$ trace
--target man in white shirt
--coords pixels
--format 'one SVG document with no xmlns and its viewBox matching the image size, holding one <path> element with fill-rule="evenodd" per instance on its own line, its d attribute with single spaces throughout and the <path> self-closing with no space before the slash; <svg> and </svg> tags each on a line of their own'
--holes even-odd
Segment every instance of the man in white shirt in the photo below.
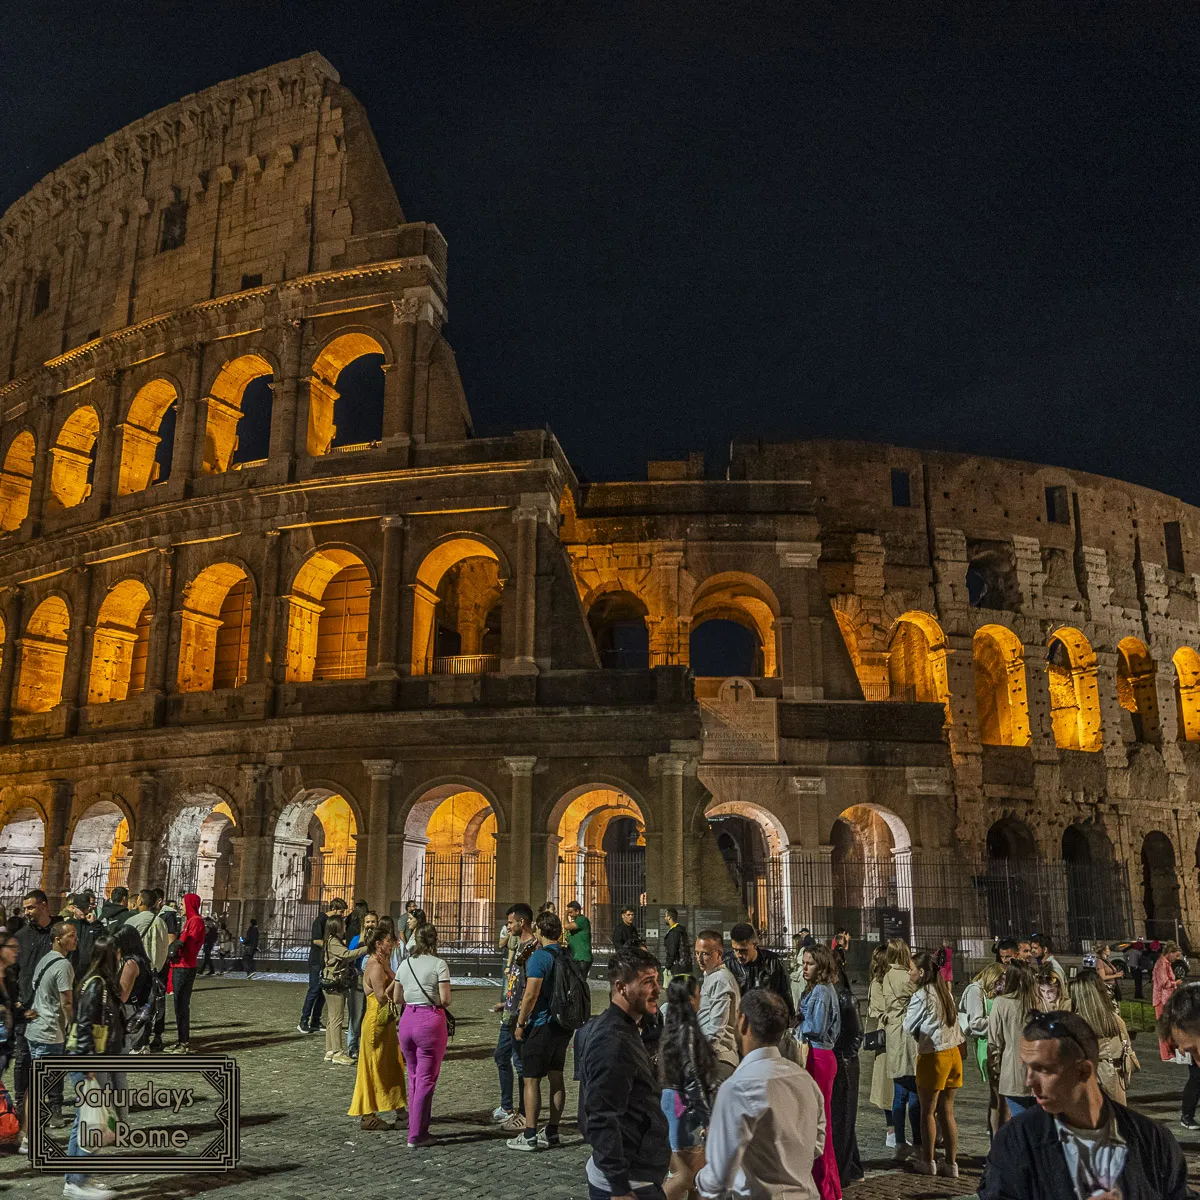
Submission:
<svg viewBox="0 0 1200 1200">
<path fill-rule="evenodd" d="M 723 935 L 715 930 L 703 930 L 697 936 L 694 949 L 696 960 L 704 973 L 698 1019 L 701 1030 L 715 1053 L 717 1060 L 717 1080 L 722 1081 L 732 1075 L 739 1062 L 736 1035 L 736 1017 L 740 995 L 737 982 L 724 963 Z"/>
<path fill-rule="evenodd" d="M 827 1132 L 822 1094 L 816 1082 L 805 1069 L 783 1058 L 776 1047 L 788 1024 L 787 1008 L 779 996 L 765 989 L 752 989 L 742 997 L 738 1020 L 738 1031 L 745 1054 L 738 1068 L 716 1094 L 706 1142 L 706 1163 L 695 1179 L 695 1190 L 707 1200 L 818 1200 L 819 1193 L 812 1174 L 814 1161 L 823 1151 Z"/>
</svg>

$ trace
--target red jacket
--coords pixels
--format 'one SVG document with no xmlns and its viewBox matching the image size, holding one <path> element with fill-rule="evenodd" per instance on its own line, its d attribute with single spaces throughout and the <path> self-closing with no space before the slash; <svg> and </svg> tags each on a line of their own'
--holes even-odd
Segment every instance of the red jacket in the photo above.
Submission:
<svg viewBox="0 0 1200 1200">
<path fill-rule="evenodd" d="M 168 980 L 168 992 L 173 991 L 173 975 L 175 968 L 195 968 L 205 935 L 205 921 L 199 914 L 201 900 L 197 893 L 186 893 L 184 897 L 185 920 L 178 939 L 181 947 L 181 957 L 172 965 Z"/>
</svg>

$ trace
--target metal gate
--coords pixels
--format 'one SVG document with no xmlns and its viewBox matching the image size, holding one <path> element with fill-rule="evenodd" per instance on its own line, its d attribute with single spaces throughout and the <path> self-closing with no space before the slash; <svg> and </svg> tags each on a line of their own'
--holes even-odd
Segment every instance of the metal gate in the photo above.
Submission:
<svg viewBox="0 0 1200 1200">
<path fill-rule="evenodd" d="M 440 854 L 428 852 L 425 859 L 421 906 L 430 922 L 437 927 L 439 947 L 482 951 L 494 949 L 498 941 L 499 925 L 494 920 L 495 890 L 495 856 L 478 853 Z"/>
<path fill-rule="evenodd" d="M 260 941 L 260 956 L 306 961 L 312 940 L 313 923 L 335 898 L 344 899 L 350 908 L 354 902 L 355 853 L 337 857 L 316 854 L 304 859 L 301 873 L 289 879 L 289 887 L 295 894 L 274 899 Z M 214 898 L 214 912 L 220 908 L 219 898 Z"/>
<path fill-rule="evenodd" d="M 578 901 L 592 924 L 593 953 L 612 945 L 612 932 L 624 907 L 633 907 L 635 925 L 644 933 L 646 879 L 646 863 L 644 847 L 633 850 L 606 854 L 593 851 L 572 851 L 558 857 L 558 913 L 563 914 L 568 903 Z"/>
</svg>

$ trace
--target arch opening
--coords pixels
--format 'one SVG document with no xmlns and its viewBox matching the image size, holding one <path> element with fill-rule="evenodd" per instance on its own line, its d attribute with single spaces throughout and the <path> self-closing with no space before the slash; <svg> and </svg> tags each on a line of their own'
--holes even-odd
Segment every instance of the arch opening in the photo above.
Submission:
<svg viewBox="0 0 1200 1200">
<path fill-rule="evenodd" d="M 320 456 L 337 449 L 344 452 L 366 448 L 381 439 L 383 430 L 385 353 L 382 345 L 367 333 L 351 332 L 339 336 L 326 345 L 315 361 L 310 379 L 307 448 L 309 455 Z"/>
<path fill-rule="evenodd" d="M 888 677 L 890 698 L 911 703 L 941 702 L 944 706 L 947 725 L 951 722 L 950 694 L 946 662 L 945 636 L 938 622 L 930 615 L 916 611 L 903 614 L 894 623 L 888 642 Z"/>
<path fill-rule="evenodd" d="M 177 677 L 179 692 L 208 691 L 239 687 L 248 680 L 251 612 L 252 607 L 250 582 L 244 570 L 233 563 L 218 563 L 207 568 L 194 578 L 185 591 L 181 626 Z"/>
<path fill-rule="evenodd" d="M 406 820 L 402 872 L 404 895 L 418 898 L 429 920 L 439 928 L 439 945 L 491 948 L 494 931 L 491 927 L 492 909 L 495 901 L 496 815 L 484 794 L 458 785 L 446 785 L 429 790 L 411 809 Z"/>
<path fill-rule="evenodd" d="M 348 801 L 341 795 L 325 789 L 311 789 L 297 798 L 281 812 L 275 826 L 272 878 L 272 892 L 277 901 L 291 901 L 311 906 L 295 916 L 301 929 L 306 918 L 310 923 L 334 898 L 343 898 L 352 906 L 356 856 L 357 822 Z"/>
<path fill-rule="evenodd" d="M 973 644 L 973 658 L 976 704 L 981 742 L 986 745 L 1027 746 L 1030 742 L 1030 734 L 1023 648 L 1019 640 L 1011 630 L 999 625 L 987 625 L 976 631 Z"/>
<path fill-rule="evenodd" d="M 911 836 L 903 820 L 893 812 L 874 804 L 858 804 L 843 810 L 830 830 L 833 914 L 834 928 L 843 926 L 856 936 L 867 936 L 880 925 L 880 908 L 899 908 L 908 912 L 911 926 L 913 918 L 913 887 L 911 857 Z"/>
<path fill-rule="evenodd" d="M 689 662 L 698 677 L 774 677 L 777 673 L 777 655 L 775 619 L 779 612 L 779 602 L 761 580 L 743 572 L 726 572 L 707 579 L 698 589 L 693 600 L 690 622 Z"/>
<path fill-rule="evenodd" d="M 22 431 L 11 442 L 5 455 L 3 467 L 0 471 L 0 533 L 17 529 L 28 514 L 32 488 L 36 442 L 30 431 Z"/>
<path fill-rule="evenodd" d="M 100 428 L 99 414 L 89 405 L 83 405 L 75 410 L 64 422 L 55 445 L 51 449 L 52 460 L 50 486 L 51 501 L 63 509 L 74 507 L 84 502 L 91 495 L 95 466 L 95 448 Z"/>
<path fill-rule="evenodd" d="M 1027 937 L 1042 925 L 1040 903 L 1043 890 L 1039 873 L 1039 857 L 1036 839 L 1031 829 L 1025 822 L 1013 817 L 1004 817 L 990 826 L 986 836 L 986 869 L 983 881 L 987 899 L 989 928 L 1005 937 Z"/>
<path fill-rule="evenodd" d="M 215 793 L 205 792 L 187 796 L 166 831 L 165 879 L 163 890 L 167 897 L 176 899 L 188 892 L 196 892 L 204 903 L 219 908 L 227 903 L 235 875 L 234 840 L 237 823 L 228 802 Z"/>
<path fill-rule="evenodd" d="M 122 701 L 141 694 L 145 685 L 151 616 L 151 604 L 148 590 L 139 580 L 127 579 L 117 584 L 108 592 L 98 612 L 93 641 L 93 650 L 89 678 L 88 704 L 98 704 Z"/>
<path fill-rule="evenodd" d="M 1177 713 L 1178 739 L 1184 741 L 1200 741 L 1200 654 L 1190 647 L 1180 647 L 1172 659 L 1175 670 L 1175 694 Z"/>
<path fill-rule="evenodd" d="M 426 555 L 419 569 L 414 587 L 413 631 L 411 666 L 413 674 L 476 674 L 499 669 L 503 633 L 502 606 L 503 580 L 497 553 L 482 541 L 463 535 L 438 544 Z"/>
<path fill-rule="evenodd" d="M 633 593 L 626 591 L 602 593 L 590 606 L 587 617 L 602 667 L 606 669 L 648 669 L 650 660 L 646 605 Z"/>
<path fill-rule="evenodd" d="M 285 677 L 289 682 L 365 678 L 367 670 L 367 644 L 371 587 L 369 574 L 362 560 L 350 551 L 332 548 L 317 551 L 308 558 L 296 576 L 288 602 L 288 623 Z"/>
<path fill-rule="evenodd" d="M 206 412 L 202 474 L 221 473 L 266 456 L 269 439 L 273 390 L 273 367 L 259 354 L 245 354 L 224 364 L 213 382 L 205 402 Z"/>
<path fill-rule="evenodd" d="M 1163 940 L 1179 938 L 1182 916 L 1174 848 L 1168 836 L 1160 831 L 1152 830 L 1144 838 L 1141 853 L 1142 887 L 1147 937 Z"/>
<path fill-rule="evenodd" d="M 1127 900 L 1129 893 L 1127 879 L 1114 857 L 1112 844 L 1103 828 L 1096 823 L 1078 821 L 1067 827 L 1062 834 L 1061 852 L 1065 870 L 1067 899 L 1067 932 L 1072 946 L 1086 946 L 1097 939 L 1125 936 L 1133 926 Z"/>
<path fill-rule="evenodd" d="M 169 478 L 172 466 L 174 433 L 178 392 L 174 385 L 166 379 L 155 379 L 140 388 L 131 403 L 125 423 L 121 426 L 122 436 L 121 457 L 118 474 L 117 496 L 136 493 Z"/>
<path fill-rule="evenodd" d="M 1156 665 L 1144 643 L 1135 638 L 1125 638 L 1118 645 L 1117 690 L 1119 704 L 1130 716 L 1134 741 L 1154 745 L 1160 744 L 1161 738 L 1156 685 Z"/>
<path fill-rule="evenodd" d="M 93 802 L 76 823 L 70 846 L 69 887 L 72 892 L 90 889 L 100 898 L 107 896 L 113 888 L 127 885 L 129 862 L 129 825 L 121 808 L 111 800 Z"/>
<path fill-rule="evenodd" d="M 552 834 L 548 865 L 549 894 L 556 902 L 561 916 L 570 901 L 577 900 L 591 924 L 593 955 L 598 954 L 598 947 L 611 944 L 613 931 L 621 919 L 622 908 L 633 907 L 635 924 L 642 929 L 645 905 L 646 877 L 645 822 L 640 806 L 627 794 L 612 787 L 596 786 L 580 788 L 563 809 Z"/>
<path fill-rule="evenodd" d="M 0 901 L 10 913 L 19 907 L 21 898 L 26 891 L 41 885 L 43 874 L 43 859 L 45 836 L 45 826 L 42 817 L 32 805 L 25 804 L 16 808 L 0 831 Z"/>
<path fill-rule="evenodd" d="M 1063 627 L 1050 638 L 1047 661 L 1047 674 L 1051 705 L 1052 726 L 1056 745 L 1060 748 L 1095 752 L 1101 750 L 1103 745 L 1096 657 L 1088 641 L 1079 630 Z"/>
<path fill-rule="evenodd" d="M 61 597 L 51 596 L 42 601 L 29 618 L 21 644 L 19 675 L 15 711 L 23 714 L 49 712 L 61 702 L 68 646 L 70 615 L 66 603 Z"/>
</svg>

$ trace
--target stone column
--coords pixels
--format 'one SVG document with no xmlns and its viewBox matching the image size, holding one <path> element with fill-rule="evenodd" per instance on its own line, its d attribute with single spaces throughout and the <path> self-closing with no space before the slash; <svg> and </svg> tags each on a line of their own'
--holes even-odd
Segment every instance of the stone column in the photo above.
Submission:
<svg viewBox="0 0 1200 1200">
<path fill-rule="evenodd" d="M 297 440 L 296 428 L 299 408 L 302 334 L 302 320 L 292 317 L 281 321 L 278 357 L 282 376 L 275 381 L 273 389 L 272 416 L 268 456 L 272 459 L 285 458 L 294 463 Z"/>
<path fill-rule="evenodd" d="M 516 605 L 516 632 L 515 655 L 510 667 L 510 674 L 536 674 L 538 670 L 535 657 L 537 545 L 537 524 L 539 513 L 537 507 L 524 503 L 513 511 L 513 520 L 517 526 Z"/>
<path fill-rule="evenodd" d="M 49 495 L 52 463 L 51 444 L 54 405 L 52 397 L 40 397 L 38 403 L 39 407 L 36 423 L 36 443 L 27 520 L 31 532 L 35 537 L 39 533 L 47 499 Z"/>
<path fill-rule="evenodd" d="M 6 592 L 3 602 L 3 615 L 5 631 L 5 642 L 0 654 L 0 740 L 8 741 L 10 718 L 15 700 L 17 683 L 18 647 L 23 631 L 23 591 L 18 587 L 10 587 Z"/>
<path fill-rule="evenodd" d="M 74 781 L 69 779 L 54 779 L 49 781 L 51 790 L 43 853 L 43 877 L 42 888 L 49 898 L 52 911 L 57 912 L 61 905 L 60 901 L 69 886 L 70 846 L 66 837 L 74 796 Z"/>
<path fill-rule="evenodd" d="M 158 779 L 154 771 L 142 771 L 135 775 L 138 787 L 138 799 L 135 811 L 136 827 L 132 832 L 137 835 L 131 841 L 129 850 L 130 862 L 126 885 L 132 898 L 138 892 L 149 885 L 156 863 L 154 834 L 159 817 L 158 808 Z"/>
<path fill-rule="evenodd" d="M 164 717 L 166 693 L 171 689 L 168 678 L 169 656 L 172 613 L 173 565 L 173 550 L 165 537 L 157 547 L 157 555 L 150 572 L 154 581 L 153 609 L 149 639 L 145 692 L 155 697 L 155 724 L 161 723 Z"/>
<path fill-rule="evenodd" d="M 404 547 L 404 518 L 397 516 L 386 516 L 379 521 L 383 531 L 383 552 L 380 576 L 379 625 L 377 660 L 370 673 L 373 677 L 398 678 L 400 660 L 399 639 Z"/>
<path fill-rule="evenodd" d="M 62 691 L 62 701 L 70 706 L 71 714 L 68 719 L 68 733 L 74 732 L 74 722 L 78 707 L 87 701 L 87 681 L 94 628 L 91 610 L 91 574 L 87 566 L 79 566 L 72 573 L 77 581 L 71 615 L 71 625 L 68 631 L 68 651 Z"/>
<path fill-rule="evenodd" d="M 402 447 L 411 443 L 413 428 L 414 359 L 416 342 L 416 327 L 421 305 L 415 297 L 407 297 L 393 303 L 395 361 L 386 368 L 384 384 L 383 442 L 386 447 Z"/>
<path fill-rule="evenodd" d="M 109 393 L 100 406 L 101 425 L 95 450 L 95 467 L 92 494 L 100 496 L 101 514 L 107 516 L 115 490 L 116 467 L 123 442 L 119 420 L 121 400 L 121 372 L 115 370 L 104 373 L 102 379 Z"/>
<path fill-rule="evenodd" d="M 204 345 L 194 344 L 188 348 L 189 364 L 186 393 L 179 401 L 173 450 L 171 474 L 172 480 L 179 478 L 182 486 L 186 490 L 188 482 L 201 471 L 205 429 L 199 426 L 200 415 L 204 410 L 201 404 L 201 394 L 203 383 Z"/>
<path fill-rule="evenodd" d="M 273 837 L 269 827 L 272 805 L 272 768 L 264 763 L 240 764 L 242 803 L 242 836 L 233 840 L 238 877 L 237 897 L 242 903 L 241 923 L 244 927 L 251 917 L 256 917 L 264 932 L 272 895 Z"/>
<path fill-rule="evenodd" d="M 366 844 L 367 873 L 365 878 L 367 899 L 371 907 L 380 914 L 388 914 L 388 881 L 389 833 L 392 787 L 396 764 L 392 759 L 363 760 L 363 765 L 368 774 L 370 787 Z M 360 832 L 359 842 L 364 838 Z"/>
<path fill-rule="evenodd" d="M 512 778 L 509 830 L 509 847 L 508 896 L 497 896 L 497 902 L 503 906 L 520 901 L 531 902 L 533 775 L 537 760 L 534 756 L 505 757 L 504 763 Z"/>
<path fill-rule="evenodd" d="M 652 770 L 657 769 L 660 786 L 660 824 L 662 832 L 662 867 L 660 879 L 661 902 L 681 905 L 684 901 L 684 872 L 685 866 L 683 828 L 684 822 L 684 759 L 675 755 L 660 755 L 651 761 Z"/>
<path fill-rule="evenodd" d="M 276 660 L 277 647 L 276 640 L 279 603 L 279 582 L 281 551 L 281 537 L 279 529 L 266 530 L 258 622 L 259 638 L 257 648 L 252 652 L 248 670 L 249 682 L 271 681 L 275 676 L 277 666 L 282 669 L 283 655 Z"/>
</svg>

